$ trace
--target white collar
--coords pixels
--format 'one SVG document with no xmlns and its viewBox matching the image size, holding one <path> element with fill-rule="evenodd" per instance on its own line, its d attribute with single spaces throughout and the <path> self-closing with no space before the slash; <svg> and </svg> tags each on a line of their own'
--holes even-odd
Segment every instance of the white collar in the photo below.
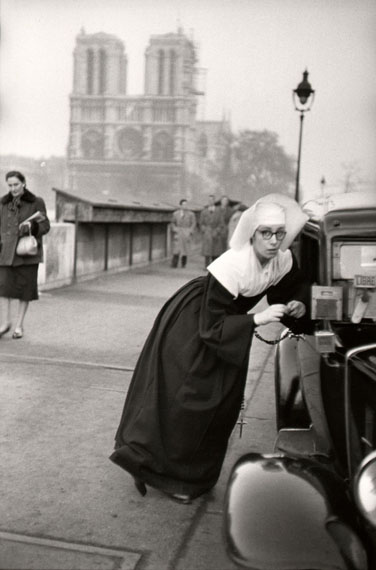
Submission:
<svg viewBox="0 0 376 570">
<path fill-rule="evenodd" d="M 285 275 L 289 272 L 292 266 L 292 255 L 290 250 L 283 251 L 279 250 L 276 256 L 263 266 L 261 264 L 254 251 L 253 247 L 249 243 L 238 250 L 229 249 L 209 265 L 207 269 L 235 298 L 239 295 L 251 297 L 261 293 L 269 287 L 276 284 Z"/>
</svg>

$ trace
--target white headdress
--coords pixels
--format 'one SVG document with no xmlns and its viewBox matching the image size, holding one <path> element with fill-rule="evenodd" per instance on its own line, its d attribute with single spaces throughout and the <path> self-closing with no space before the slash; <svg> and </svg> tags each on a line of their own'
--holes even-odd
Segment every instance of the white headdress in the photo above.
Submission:
<svg viewBox="0 0 376 570">
<path fill-rule="evenodd" d="M 308 215 L 304 213 L 298 203 L 293 199 L 287 195 L 276 193 L 271 193 L 259 199 L 254 205 L 243 212 L 232 236 L 229 243 L 231 249 L 239 250 L 250 240 L 259 225 L 270 225 L 279 224 L 285 226 L 286 235 L 281 245 L 281 251 L 288 249 L 296 236 L 301 230 L 308 219 Z"/>
<path fill-rule="evenodd" d="M 254 212 L 254 216 L 256 228 L 262 225 L 274 225 L 285 226 L 286 219 L 285 212 L 284 208 L 278 204 L 275 203 L 259 202 L 255 204 Z"/>
</svg>

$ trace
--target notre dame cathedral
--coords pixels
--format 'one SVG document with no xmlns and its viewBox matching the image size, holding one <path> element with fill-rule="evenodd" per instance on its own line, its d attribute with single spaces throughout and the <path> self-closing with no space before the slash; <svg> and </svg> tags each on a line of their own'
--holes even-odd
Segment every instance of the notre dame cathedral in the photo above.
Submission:
<svg viewBox="0 0 376 570">
<path fill-rule="evenodd" d="M 116 37 L 106 33 L 86 34 L 83 29 L 77 37 L 74 53 L 74 67 L 73 90 L 70 100 L 70 131 L 68 153 L 69 182 L 72 190 L 94 188 L 108 193 L 114 187 L 140 199 L 147 197 L 175 204 L 182 196 L 202 204 L 209 193 L 216 192 L 215 183 L 209 174 L 209 166 L 218 159 L 223 143 L 223 133 L 230 128 L 227 121 L 199 121 L 197 117 L 198 101 L 203 95 L 197 88 L 197 54 L 194 42 L 179 28 L 176 33 L 153 35 L 145 51 L 144 94 L 136 96 L 127 95 L 127 69 L 128 61 L 123 42 Z"/>
</svg>

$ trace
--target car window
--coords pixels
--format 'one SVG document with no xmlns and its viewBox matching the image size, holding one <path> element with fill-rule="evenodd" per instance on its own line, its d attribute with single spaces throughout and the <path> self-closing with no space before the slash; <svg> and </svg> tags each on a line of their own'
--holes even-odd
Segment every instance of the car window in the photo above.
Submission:
<svg viewBox="0 0 376 570">
<path fill-rule="evenodd" d="M 304 277 L 310 284 L 314 284 L 319 282 L 319 249 L 317 240 L 309 236 L 303 234 L 301 237 L 299 257 L 299 264 Z"/>
<path fill-rule="evenodd" d="M 351 244 L 343 244 L 340 246 L 339 257 L 339 279 L 353 279 L 355 275 L 363 275 L 366 282 L 366 275 L 376 275 L 376 243 L 360 244 L 353 243 Z M 370 287 L 374 285 L 370 282 Z"/>
</svg>

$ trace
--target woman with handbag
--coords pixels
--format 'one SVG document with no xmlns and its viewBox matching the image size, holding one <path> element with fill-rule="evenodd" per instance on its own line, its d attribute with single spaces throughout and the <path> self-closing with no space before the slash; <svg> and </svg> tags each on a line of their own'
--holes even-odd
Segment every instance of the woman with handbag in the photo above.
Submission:
<svg viewBox="0 0 376 570">
<path fill-rule="evenodd" d="M 43 259 L 42 236 L 49 231 L 50 225 L 47 215 L 45 204 L 42 198 L 36 196 L 26 188 L 26 179 L 20 171 L 9 171 L 5 177 L 9 191 L 0 201 L 0 308 L 1 312 L 0 331 L 0 338 L 11 329 L 11 299 L 19 299 L 18 312 L 13 335 L 13 339 L 19 339 L 23 337 L 23 324 L 26 312 L 30 301 L 38 299 L 38 291 L 37 280 L 39 264 Z"/>
</svg>

